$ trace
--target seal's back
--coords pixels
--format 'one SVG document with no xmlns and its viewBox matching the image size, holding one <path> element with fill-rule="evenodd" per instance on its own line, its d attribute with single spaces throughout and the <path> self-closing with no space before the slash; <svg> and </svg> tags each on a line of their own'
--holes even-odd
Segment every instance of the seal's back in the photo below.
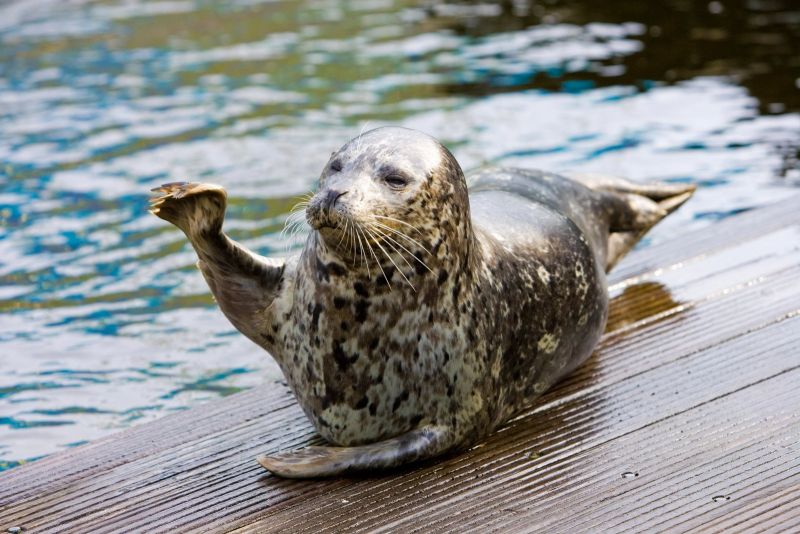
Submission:
<svg viewBox="0 0 800 534">
<path fill-rule="evenodd" d="M 514 194 L 547 207 L 570 218 L 583 232 L 590 241 L 601 263 L 607 272 L 656 224 L 679 207 L 691 197 L 696 187 L 690 184 L 670 184 L 660 183 L 638 184 L 621 178 L 591 174 L 579 174 L 567 176 L 535 170 L 512 168 L 489 168 L 481 169 L 467 177 L 473 211 L 480 212 L 480 203 L 486 198 L 478 193 L 498 191 Z"/>
</svg>

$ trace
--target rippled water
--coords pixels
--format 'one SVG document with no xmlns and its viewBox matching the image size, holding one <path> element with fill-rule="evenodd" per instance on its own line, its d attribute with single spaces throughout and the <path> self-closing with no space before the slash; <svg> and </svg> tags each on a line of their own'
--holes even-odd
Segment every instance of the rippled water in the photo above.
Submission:
<svg viewBox="0 0 800 534">
<path fill-rule="evenodd" d="M 233 330 L 211 301 L 184 237 L 176 230 L 146 213 L 148 188 L 173 180 L 205 180 L 224 184 L 230 192 L 229 234 L 265 255 L 282 254 L 296 246 L 278 235 L 295 198 L 310 188 L 331 151 L 366 127 L 396 123 L 423 130 L 444 140 L 467 169 L 486 163 L 614 173 L 640 180 L 692 181 L 702 186 L 694 200 L 652 233 L 650 240 L 662 240 L 793 193 L 800 182 L 797 164 L 800 136 L 800 13 L 790 0 L 625 2 L 621 1 L 474 2 L 239 0 L 226 3 L 194 0 L 104 2 L 100 1 L 24 0 L 0 3 L 0 466 L 5 468 L 208 399 L 281 378 L 270 359 Z"/>
</svg>

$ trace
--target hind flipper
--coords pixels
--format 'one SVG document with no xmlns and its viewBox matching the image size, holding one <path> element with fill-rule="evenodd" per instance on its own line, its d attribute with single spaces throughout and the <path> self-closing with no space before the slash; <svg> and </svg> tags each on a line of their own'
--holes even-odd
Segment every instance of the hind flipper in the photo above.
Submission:
<svg viewBox="0 0 800 534">
<path fill-rule="evenodd" d="M 691 189 L 670 197 L 665 197 L 661 200 L 650 202 L 658 211 L 650 211 L 650 215 L 646 217 L 650 221 L 635 230 L 619 231 L 613 231 L 609 234 L 606 259 L 606 272 L 610 271 L 636 244 L 653 226 L 688 200 L 694 192 L 694 186 Z M 637 195 L 625 195 L 630 198 Z M 650 200 L 638 197 L 643 200 Z"/>
<path fill-rule="evenodd" d="M 568 177 L 592 189 L 602 191 L 627 194 L 636 194 L 657 201 L 665 200 L 688 193 L 692 193 L 697 187 L 693 184 L 675 184 L 660 182 L 638 183 L 614 176 L 586 173 L 578 173 L 574 174 L 567 174 Z"/>
<path fill-rule="evenodd" d="M 262 466 L 274 474 L 286 478 L 313 478 L 330 476 L 350 472 L 389 468 L 412 462 L 434 457 L 454 448 L 455 444 L 453 433 L 445 426 L 426 426 L 390 439 L 370 444 L 350 447 L 318 446 L 311 446 L 304 449 L 261 456 L 256 459 Z"/>
<path fill-rule="evenodd" d="M 656 224 L 679 207 L 691 197 L 697 187 L 693 184 L 645 183 L 638 183 L 612 176 L 593 174 L 569 174 L 570 178 L 594 190 L 610 194 L 613 207 L 610 224 L 606 258 L 606 271 L 610 270 L 621 258 L 627 254 L 644 235 Z"/>
</svg>

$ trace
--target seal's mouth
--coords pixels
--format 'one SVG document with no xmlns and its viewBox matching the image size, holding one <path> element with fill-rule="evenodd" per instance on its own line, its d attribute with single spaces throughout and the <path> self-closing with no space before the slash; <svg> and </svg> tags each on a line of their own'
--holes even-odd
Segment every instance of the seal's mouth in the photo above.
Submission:
<svg viewBox="0 0 800 534">
<path fill-rule="evenodd" d="M 339 215 L 338 219 L 328 218 L 322 221 L 316 221 L 311 225 L 328 248 L 335 250 L 339 253 L 348 256 L 356 241 L 355 235 L 357 231 L 355 222 L 348 221 L 344 215 Z"/>
<path fill-rule="evenodd" d="M 346 217 L 342 212 L 342 204 L 340 200 L 347 192 L 343 192 L 332 189 L 327 189 L 316 194 L 309 204 L 306 210 L 306 217 L 307 221 L 312 228 L 319 231 L 324 228 L 339 229 L 344 225 Z"/>
<path fill-rule="evenodd" d="M 320 209 L 309 206 L 306 210 L 306 219 L 309 225 L 315 230 L 319 231 L 325 229 L 339 229 L 343 223 L 341 214 Z"/>
</svg>

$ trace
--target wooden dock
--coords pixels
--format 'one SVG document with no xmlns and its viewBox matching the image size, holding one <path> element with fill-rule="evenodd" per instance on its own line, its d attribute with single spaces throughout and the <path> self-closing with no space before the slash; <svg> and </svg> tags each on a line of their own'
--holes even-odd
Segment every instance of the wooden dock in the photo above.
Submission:
<svg viewBox="0 0 800 534">
<path fill-rule="evenodd" d="M 0 474 L 0 531 L 19 526 L 26 532 L 289 532 L 410 531 L 437 532 L 683 532 L 800 532 L 800 196 L 772 206 L 740 215 L 694 234 L 631 254 L 611 275 L 613 301 L 608 331 L 591 360 L 542 399 L 538 405 L 466 453 L 385 474 L 314 481 L 281 480 L 268 474 L 254 461 L 255 455 L 319 442 L 313 430 L 285 387 L 275 383 L 209 403 Z"/>
</svg>

